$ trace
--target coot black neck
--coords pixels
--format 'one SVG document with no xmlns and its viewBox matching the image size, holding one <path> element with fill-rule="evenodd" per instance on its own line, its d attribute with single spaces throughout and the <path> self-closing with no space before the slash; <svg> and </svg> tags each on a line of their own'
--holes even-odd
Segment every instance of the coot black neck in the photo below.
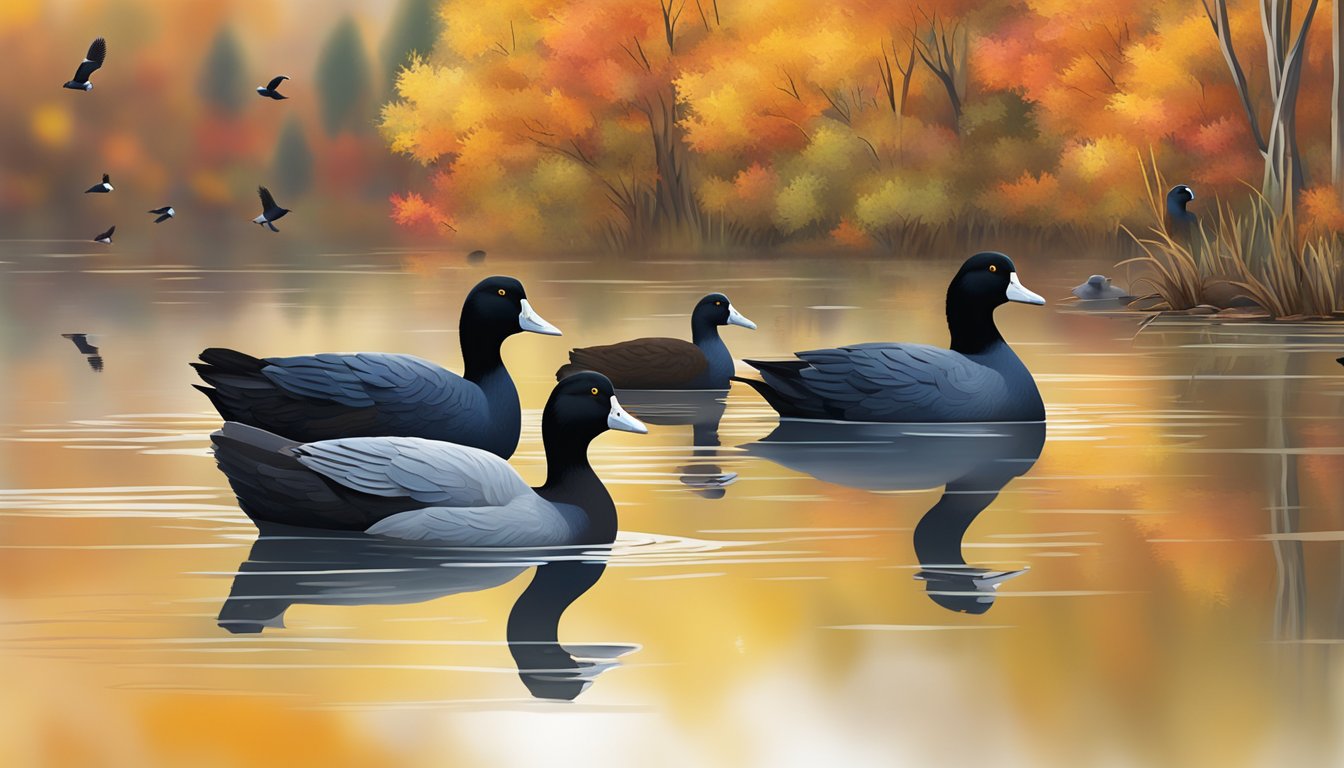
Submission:
<svg viewBox="0 0 1344 768">
<path fill-rule="evenodd" d="M 605 487 L 590 465 L 587 454 L 588 447 L 595 435 L 571 427 L 567 428 L 557 423 L 552 414 L 543 413 L 542 431 L 547 465 L 547 478 L 545 484 L 535 490 L 539 496 L 551 502 L 572 504 L 583 509 L 589 518 L 589 529 L 583 543 L 608 543 L 616 537 L 616 513 L 614 505 Z"/>
<path fill-rule="evenodd" d="M 1002 343 L 1003 339 L 994 321 L 993 314 L 996 306 L 977 298 L 964 296 L 950 289 L 947 296 L 946 311 L 951 340 L 950 347 L 953 351 L 968 355 L 984 353 L 997 343 Z"/>
<path fill-rule="evenodd" d="M 708 317 L 708 313 L 693 313 L 691 321 L 692 331 L 692 340 L 698 347 L 704 342 L 716 341 L 720 340 L 718 324 Z"/>
<path fill-rule="evenodd" d="M 485 318 L 474 312 L 468 306 L 464 306 L 459 324 L 459 335 L 464 364 L 464 379 L 477 383 L 491 374 L 503 368 L 501 353 L 501 345 L 513 331 L 501 332 L 498 327 L 500 322 Z"/>
</svg>

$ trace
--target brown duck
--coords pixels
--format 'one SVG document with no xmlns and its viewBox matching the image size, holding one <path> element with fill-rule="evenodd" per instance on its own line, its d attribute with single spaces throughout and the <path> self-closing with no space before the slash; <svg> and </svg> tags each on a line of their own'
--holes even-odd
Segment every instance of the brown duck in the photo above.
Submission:
<svg viewBox="0 0 1344 768">
<path fill-rule="evenodd" d="M 631 340 L 609 345 L 572 349 L 569 356 L 571 362 L 559 368 L 556 375 L 559 380 L 581 371 L 595 371 L 605 374 L 618 389 L 675 390 L 726 390 L 734 370 L 733 359 L 719 335 L 718 327 L 730 324 L 755 330 L 756 325 L 737 311 L 725 295 L 713 292 L 700 300 L 691 314 L 692 343 L 679 339 L 654 337 Z"/>
</svg>

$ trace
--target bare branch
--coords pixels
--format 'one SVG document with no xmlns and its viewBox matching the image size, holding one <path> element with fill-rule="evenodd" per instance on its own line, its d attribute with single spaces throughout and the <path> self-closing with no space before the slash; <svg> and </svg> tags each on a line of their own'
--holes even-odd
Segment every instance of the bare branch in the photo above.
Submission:
<svg viewBox="0 0 1344 768">
<path fill-rule="evenodd" d="M 825 97 L 831 107 L 846 125 L 852 125 L 852 109 L 843 93 L 832 94 L 823 88 L 816 89 Z"/>
<path fill-rule="evenodd" d="M 810 143 L 810 136 L 808 133 L 799 123 L 788 117 L 774 112 L 764 112 L 763 114 L 767 116 L 783 120 L 794 126 L 803 136 Z"/>
<path fill-rule="evenodd" d="M 794 80 L 787 70 L 781 67 L 780 70 L 788 82 L 788 89 L 781 86 L 776 86 L 776 89 L 790 96 L 796 100 L 801 101 L 801 98 Z"/>
<path fill-rule="evenodd" d="M 695 0 L 698 13 L 702 21 L 704 27 L 706 31 L 709 31 L 710 27 L 706 14 L 705 14 L 701 0 Z"/>
<path fill-rule="evenodd" d="M 1226 0 L 1213 0 L 1214 6 L 1210 7 L 1209 0 L 1201 0 L 1207 16 L 1218 40 L 1220 47 L 1246 114 L 1248 118 L 1255 143 L 1262 154 L 1268 153 L 1268 145 L 1260 125 L 1256 109 L 1251 100 L 1247 78 L 1236 54 L 1231 35 L 1226 4 Z"/>
</svg>

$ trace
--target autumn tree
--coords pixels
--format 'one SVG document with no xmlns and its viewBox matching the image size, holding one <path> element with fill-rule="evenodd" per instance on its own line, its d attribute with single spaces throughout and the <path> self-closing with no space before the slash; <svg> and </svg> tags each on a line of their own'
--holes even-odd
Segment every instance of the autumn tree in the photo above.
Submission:
<svg viewBox="0 0 1344 768">
<path fill-rule="evenodd" d="M 440 204 L 452 208 L 457 219 L 472 208 L 486 221 L 488 204 L 470 197 L 482 184 L 518 204 L 513 229 L 529 230 L 528 215 L 593 198 L 600 221 L 575 210 L 574 216 L 612 244 L 639 248 L 698 243 L 705 224 L 696 194 L 675 74 L 697 56 L 698 47 L 722 25 L 709 3 L 697 7 L 682 0 L 589 0 L 556 4 L 515 1 L 483 6 L 459 0 L 448 0 L 440 13 L 455 20 L 442 39 L 446 46 L 429 59 L 417 60 L 399 79 L 400 100 L 384 109 L 382 126 L 394 149 L 445 167 L 438 182 Z M 553 222 L 571 238 L 570 222 Z"/>
<path fill-rule="evenodd" d="M 199 90 L 206 102 L 216 109 L 227 114 L 237 114 L 249 92 L 244 73 L 244 59 L 239 41 L 232 26 L 222 26 L 215 36 L 200 73 Z"/>
<path fill-rule="evenodd" d="M 286 121 L 277 143 L 272 163 L 273 175 L 277 183 L 296 194 L 304 194 L 311 188 L 313 173 L 313 156 L 300 120 L 291 115 Z"/>
<path fill-rule="evenodd" d="M 787 241 L 823 241 L 904 252 L 925 250 L 939 232 L 989 244 L 1004 227 L 1108 233 L 1145 215 L 1139 158 L 1152 153 L 1166 175 L 1199 188 L 1201 199 L 1244 195 L 1244 180 L 1303 180 L 1297 165 L 1328 144 L 1326 99 L 1296 98 L 1325 80 L 1304 71 L 1325 72 L 1324 59 L 1301 56 L 1314 2 L 1277 27 L 1286 44 L 1274 82 L 1284 109 L 1275 111 L 1259 86 L 1238 90 L 1203 7 L 1127 0 L 916 0 L 740 5 L 702 1 L 512 0 L 488 6 L 445 0 L 439 11 L 454 21 L 430 54 L 417 58 L 398 80 L 398 100 L 383 109 L 381 127 L 391 146 L 434 169 L 432 185 L 394 198 L 398 221 L 546 246 L 603 242 L 615 248 L 766 245 Z M 1235 51 L 1248 50 L 1260 21 L 1249 2 L 1230 8 L 1226 8 Z M 1318 222 L 1341 207 L 1321 208 L 1319 190 L 1309 190 L 1309 218 Z M 1244 128 L 1251 114 L 1262 128 L 1265 155 Z"/>
<path fill-rule="evenodd" d="M 383 91 L 394 97 L 397 77 L 402 67 L 408 64 L 413 54 L 426 55 L 430 53 L 439 33 L 440 20 L 436 12 L 434 0 L 402 0 L 398 6 L 380 47 L 380 55 L 384 83 Z"/>
<path fill-rule="evenodd" d="M 1261 110 L 1238 56 L 1231 29 L 1227 0 L 1203 0 L 1205 10 L 1242 103 L 1253 140 L 1264 158 L 1262 193 L 1275 211 L 1290 210 L 1305 184 L 1303 165 L 1297 134 L 1297 101 L 1306 54 L 1305 48 L 1319 0 L 1311 0 L 1299 23 L 1294 23 L 1293 0 L 1264 0 L 1260 3 L 1261 21 L 1267 60 L 1267 128 L 1262 126 Z"/>
<path fill-rule="evenodd" d="M 347 15 L 338 22 L 328 37 L 319 56 L 315 80 L 320 102 L 323 126 L 330 136 L 345 130 L 360 130 L 371 116 L 365 111 L 369 108 L 370 90 L 370 67 L 360 32 L 353 18 Z"/>
</svg>

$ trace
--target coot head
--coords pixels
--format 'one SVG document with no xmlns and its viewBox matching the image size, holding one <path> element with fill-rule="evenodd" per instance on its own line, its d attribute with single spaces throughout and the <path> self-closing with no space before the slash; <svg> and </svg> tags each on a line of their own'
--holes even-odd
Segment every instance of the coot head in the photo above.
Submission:
<svg viewBox="0 0 1344 768">
<path fill-rule="evenodd" d="M 1194 215 L 1187 210 L 1186 206 L 1195 199 L 1195 194 L 1189 186 L 1182 184 L 1177 184 L 1167 193 L 1166 202 L 1168 214 L 1175 218 L 1185 220 L 1193 219 Z"/>
<path fill-rule="evenodd" d="M 649 431 L 642 422 L 627 413 L 617 400 L 612 382 L 604 375 L 593 372 L 580 372 L 562 379 L 553 390 L 543 412 L 543 437 L 551 437 L 553 431 L 563 435 L 567 441 L 586 443 L 608 429 L 644 434 Z"/>
<path fill-rule="evenodd" d="M 733 306 L 727 296 L 721 293 L 712 293 L 702 298 L 697 304 L 692 313 L 692 326 L 703 324 L 711 326 L 719 326 L 731 324 L 754 330 L 756 324 L 738 312 Z"/>
<path fill-rule="evenodd" d="M 973 256 L 966 261 L 951 282 L 948 291 L 948 309 L 950 315 L 955 308 L 968 307 L 994 308 L 1010 301 L 1044 306 L 1045 299 L 1023 286 L 1017 275 L 1014 263 L 1007 255 L 995 252 L 982 252 Z"/>
<path fill-rule="evenodd" d="M 469 293 L 464 303 L 459 331 L 461 335 L 482 334 L 500 339 L 524 331 L 556 336 L 561 335 L 561 331 L 541 317 L 531 306 L 522 283 L 513 277 L 493 276 L 480 281 Z"/>
</svg>

